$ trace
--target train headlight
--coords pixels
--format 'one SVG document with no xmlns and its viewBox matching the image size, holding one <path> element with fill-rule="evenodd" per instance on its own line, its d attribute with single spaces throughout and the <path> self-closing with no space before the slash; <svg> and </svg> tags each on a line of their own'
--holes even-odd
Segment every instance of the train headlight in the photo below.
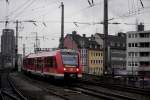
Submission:
<svg viewBox="0 0 150 100">
<path fill-rule="evenodd" d="M 66 71 L 66 68 L 64 68 L 64 71 Z"/>
<path fill-rule="evenodd" d="M 79 68 L 77 68 L 76 71 L 79 72 Z"/>
</svg>

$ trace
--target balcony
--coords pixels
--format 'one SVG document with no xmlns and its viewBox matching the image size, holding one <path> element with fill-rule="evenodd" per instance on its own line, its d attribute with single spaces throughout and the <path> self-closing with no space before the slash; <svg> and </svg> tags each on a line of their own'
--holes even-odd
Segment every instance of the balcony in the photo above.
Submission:
<svg viewBox="0 0 150 100">
<path fill-rule="evenodd" d="M 150 66 L 146 66 L 148 67 L 140 67 L 139 66 L 138 71 L 150 71 Z"/>
<path fill-rule="evenodd" d="M 150 51 L 150 47 L 146 48 L 140 47 L 138 48 L 139 50 L 139 52 L 149 52 Z"/>
<path fill-rule="evenodd" d="M 138 38 L 138 42 L 149 42 L 150 38 Z"/>
<path fill-rule="evenodd" d="M 140 59 L 138 60 L 143 61 L 150 61 L 150 56 L 146 57 L 140 57 Z"/>
</svg>

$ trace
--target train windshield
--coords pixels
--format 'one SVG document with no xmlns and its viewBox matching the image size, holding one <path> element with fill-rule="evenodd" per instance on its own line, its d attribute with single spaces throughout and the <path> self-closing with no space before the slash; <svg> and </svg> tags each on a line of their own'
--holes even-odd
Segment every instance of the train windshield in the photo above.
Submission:
<svg viewBox="0 0 150 100">
<path fill-rule="evenodd" d="M 77 53 L 68 52 L 64 52 L 63 54 L 62 52 L 62 58 L 64 66 L 65 65 L 77 66 L 78 64 L 78 57 Z"/>
</svg>

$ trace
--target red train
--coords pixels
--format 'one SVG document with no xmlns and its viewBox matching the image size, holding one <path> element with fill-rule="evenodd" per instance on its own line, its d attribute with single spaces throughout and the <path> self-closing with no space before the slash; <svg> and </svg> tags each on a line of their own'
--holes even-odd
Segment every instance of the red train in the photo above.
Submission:
<svg viewBox="0 0 150 100">
<path fill-rule="evenodd" d="M 24 58 L 23 63 L 23 70 L 28 73 L 35 74 L 43 76 L 50 76 L 55 78 L 56 79 L 63 79 L 72 77 L 78 79 L 78 78 L 82 78 L 82 69 L 80 63 L 80 56 L 78 52 L 74 50 L 68 49 L 60 49 L 58 50 L 46 52 L 40 52 L 38 53 L 30 54 Z"/>
</svg>

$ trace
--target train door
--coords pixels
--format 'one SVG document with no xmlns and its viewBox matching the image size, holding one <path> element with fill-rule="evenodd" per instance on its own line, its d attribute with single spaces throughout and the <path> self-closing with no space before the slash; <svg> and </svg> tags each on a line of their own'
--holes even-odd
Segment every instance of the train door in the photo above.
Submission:
<svg viewBox="0 0 150 100">
<path fill-rule="evenodd" d="M 26 70 L 27 68 L 27 61 L 24 57 L 23 62 L 23 68 L 21 69 Z"/>
<path fill-rule="evenodd" d="M 43 74 L 44 70 L 44 63 L 45 65 L 44 61 L 44 57 L 42 57 L 41 66 L 42 67 L 41 71 Z"/>
<path fill-rule="evenodd" d="M 44 60 L 43 64 L 44 63 L 43 67 L 43 71 L 46 73 L 49 72 L 48 63 L 47 65 L 48 61 L 48 58 L 46 57 L 43 58 Z"/>
<path fill-rule="evenodd" d="M 55 74 L 57 71 L 57 65 L 56 58 L 57 57 L 53 56 L 53 63 L 52 61 L 53 65 L 52 65 L 55 70 Z"/>
<path fill-rule="evenodd" d="M 42 73 L 43 68 L 41 67 L 43 67 L 43 63 L 41 62 L 43 62 L 41 57 L 38 57 L 37 60 L 37 64 L 36 69 L 37 73 Z"/>
<path fill-rule="evenodd" d="M 50 74 L 51 73 L 54 73 L 54 69 L 55 70 L 53 66 L 53 58 L 54 57 L 51 56 L 47 57 L 47 65 L 49 69 Z"/>
<path fill-rule="evenodd" d="M 34 70 L 36 73 L 37 67 L 37 58 L 34 58 Z"/>
<path fill-rule="evenodd" d="M 56 60 L 55 56 L 49 56 L 48 58 L 47 56 L 47 61 L 46 65 L 49 70 L 48 72 L 52 74 L 55 74 L 57 70 L 57 67 Z"/>
</svg>

